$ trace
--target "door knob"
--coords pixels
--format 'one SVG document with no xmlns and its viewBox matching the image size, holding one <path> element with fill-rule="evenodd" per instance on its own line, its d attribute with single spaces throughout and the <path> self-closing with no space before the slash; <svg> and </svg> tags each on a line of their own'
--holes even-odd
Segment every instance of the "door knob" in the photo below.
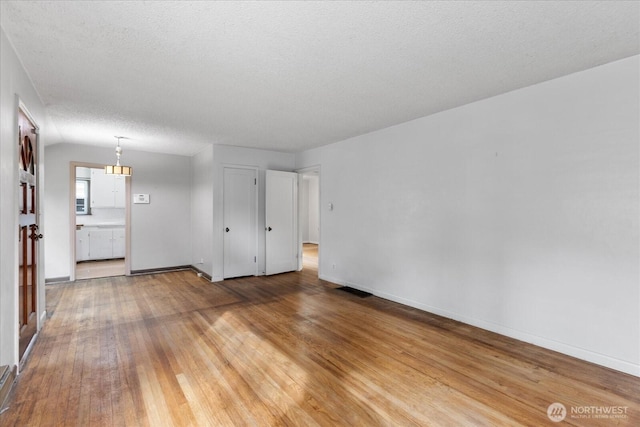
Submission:
<svg viewBox="0 0 640 427">
<path fill-rule="evenodd" d="M 267 229 L 267 231 L 272 231 L 272 228 L 269 226 Z"/>
<path fill-rule="evenodd" d="M 229 232 L 230 230 L 227 226 L 225 229 L 225 232 Z"/>
</svg>

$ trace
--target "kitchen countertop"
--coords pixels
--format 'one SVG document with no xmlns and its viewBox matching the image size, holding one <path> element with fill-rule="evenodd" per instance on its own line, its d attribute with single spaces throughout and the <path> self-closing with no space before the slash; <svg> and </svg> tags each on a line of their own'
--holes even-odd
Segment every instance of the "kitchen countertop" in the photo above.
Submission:
<svg viewBox="0 0 640 427">
<path fill-rule="evenodd" d="M 76 224 L 76 227 L 85 228 L 93 227 L 94 228 L 120 228 L 125 226 L 125 224 L 124 223 L 114 222 L 103 222 L 105 223 L 85 224 Z"/>
</svg>

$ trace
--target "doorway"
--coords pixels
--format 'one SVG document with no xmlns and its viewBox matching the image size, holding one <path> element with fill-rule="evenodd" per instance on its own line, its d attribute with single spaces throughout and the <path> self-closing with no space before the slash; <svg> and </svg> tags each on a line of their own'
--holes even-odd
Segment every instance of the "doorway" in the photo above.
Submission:
<svg viewBox="0 0 640 427">
<path fill-rule="evenodd" d="M 301 269 L 309 268 L 319 272 L 320 236 L 320 168 L 318 166 L 299 171 L 300 177 L 300 207 L 299 211 L 300 223 L 300 239 L 302 258 Z"/>
<path fill-rule="evenodd" d="M 102 165 L 82 163 L 72 163 L 71 184 L 72 206 L 71 215 L 73 275 L 72 280 L 78 280 L 128 275 L 130 271 L 128 260 L 129 211 L 130 177 L 106 174 Z"/>
</svg>

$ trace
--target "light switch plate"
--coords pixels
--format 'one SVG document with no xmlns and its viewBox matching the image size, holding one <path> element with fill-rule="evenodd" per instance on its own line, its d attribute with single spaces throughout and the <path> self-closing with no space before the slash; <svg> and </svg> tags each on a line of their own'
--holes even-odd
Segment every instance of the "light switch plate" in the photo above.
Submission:
<svg viewBox="0 0 640 427">
<path fill-rule="evenodd" d="M 134 194 L 133 199 L 133 203 L 136 204 L 149 204 L 150 202 L 150 195 L 148 194 Z"/>
</svg>

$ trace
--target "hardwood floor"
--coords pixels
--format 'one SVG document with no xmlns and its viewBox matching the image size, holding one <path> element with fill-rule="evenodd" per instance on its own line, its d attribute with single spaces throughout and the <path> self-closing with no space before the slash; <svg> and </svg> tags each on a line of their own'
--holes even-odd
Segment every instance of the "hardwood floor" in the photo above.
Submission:
<svg viewBox="0 0 640 427">
<path fill-rule="evenodd" d="M 318 244 L 306 243 L 303 246 L 303 269 L 309 268 L 314 269 L 317 274 L 318 264 Z"/>
<path fill-rule="evenodd" d="M 182 426 L 281 425 L 366 426 L 397 425 L 476 426 L 554 425 L 547 417 L 547 407 L 553 402 L 563 403 L 568 411 L 573 407 L 623 407 L 626 419 L 565 418 L 565 425 L 640 425 L 640 379 L 375 297 L 362 298 L 337 290 L 336 285 L 318 280 L 315 270 L 306 267 L 303 272 L 211 283 L 187 271 L 131 277 L 118 277 L 47 286 L 48 319 L 9 401 L 9 409 L 0 416 L 0 426 Z"/>
<path fill-rule="evenodd" d="M 115 259 L 95 261 L 84 261 L 76 264 L 76 280 L 107 277 L 118 276 L 125 275 L 125 260 L 123 259 Z"/>
</svg>

